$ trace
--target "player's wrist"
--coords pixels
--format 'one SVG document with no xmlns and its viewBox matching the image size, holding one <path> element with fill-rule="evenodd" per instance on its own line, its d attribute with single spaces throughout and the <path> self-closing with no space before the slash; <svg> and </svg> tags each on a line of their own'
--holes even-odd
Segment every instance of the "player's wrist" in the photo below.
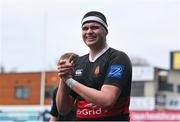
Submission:
<svg viewBox="0 0 180 122">
<path fill-rule="evenodd" d="M 67 86 L 68 86 L 72 89 L 77 82 L 77 81 L 71 78 L 68 78 L 65 82 Z"/>
</svg>

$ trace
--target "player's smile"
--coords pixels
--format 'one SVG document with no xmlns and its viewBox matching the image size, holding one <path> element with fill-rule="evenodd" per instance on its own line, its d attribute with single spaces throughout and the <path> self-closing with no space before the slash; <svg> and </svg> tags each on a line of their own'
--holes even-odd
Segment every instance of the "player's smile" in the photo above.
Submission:
<svg viewBox="0 0 180 122">
<path fill-rule="evenodd" d="M 85 40 L 86 39 L 88 41 L 95 41 L 96 40 L 96 36 L 86 36 Z"/>
</svg>

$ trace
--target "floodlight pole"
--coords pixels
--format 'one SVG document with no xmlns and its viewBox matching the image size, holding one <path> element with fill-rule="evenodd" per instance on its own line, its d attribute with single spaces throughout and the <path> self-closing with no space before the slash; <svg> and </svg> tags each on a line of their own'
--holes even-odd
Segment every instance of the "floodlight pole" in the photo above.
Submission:
<svg viewBox="0 0 180 122">
<path fill-rule="evenodd" d="M 43 21 L 44 19 L 43 25 L 44 23 L 43 28 L 43 37 L 44 37 L 42 46 L 43 52 L 42 50 L 42 55 L 43 59 L 42 57 L 43 61 L 42 62 L 43 66 L 42 64 L 41 78 L 41 82 L 40 95 L 40 105 L 43 106 L 44 106 L 45 102 L 45 88 L 46 84 L 45 86 L 46 76 L 46 70 L 45 66 L 46 62 L 46 43 L 47 39 L 46 41 L 47 37 L 46 39 L 47 35 L 47 12 L 45 9 L 44 14 L 44 16 Z"/>
</svg>

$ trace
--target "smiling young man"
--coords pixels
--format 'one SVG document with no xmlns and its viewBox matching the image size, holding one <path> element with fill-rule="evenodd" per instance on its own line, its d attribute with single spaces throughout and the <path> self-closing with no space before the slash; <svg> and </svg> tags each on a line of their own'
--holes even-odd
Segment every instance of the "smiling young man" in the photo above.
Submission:
<svg viewBox="0 0 180 122">
<path fill-rule="evenodd" d="M 128 121 L 129 119 L 129 112 L 130 96 L 132 73 L 132 68 L 131 63 L 128 56 L 123 52 L 112 48 L 108 46 L 107 42 L 106 37 L 108 33 L 108 27 L 107 23 L 106 18 L 102 13 L 95 11 L 91 11 L 84 15 L 82 22 L 82 37 L 84 42 L 90 49 L 89 53 L 85 55 L 80 57 L 74 62 L 73 57 L 66 61 L 61 60 L 58 66 L 58 75 L 63 79 L 64 79 L 59 87 L 56 98 L 57 104 L 58 109 L 61 114 L 67 114 L 71 109 L 74 100 L 77 100 L 77 104 L 76 119 L 79 120 L 102 120 L 102 121 L 106 120 L 111 121 L 111 120 Z"/>
</svg>

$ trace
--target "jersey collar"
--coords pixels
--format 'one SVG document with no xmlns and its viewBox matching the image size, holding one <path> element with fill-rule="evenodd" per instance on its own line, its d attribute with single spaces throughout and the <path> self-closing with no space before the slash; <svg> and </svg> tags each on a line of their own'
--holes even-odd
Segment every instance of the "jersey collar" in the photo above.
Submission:
<svg viewBox="0 0 180 122">
<path fill-rule="evenodd" d="M 94 62 L 103 54 L 109 49 L 109 46 L 106 47 L 100 52 L 96 55 L 94 59 L 91 58 L 90 53 L 89 54 L 89 60 L 90 62 Z"/>
</svg>

